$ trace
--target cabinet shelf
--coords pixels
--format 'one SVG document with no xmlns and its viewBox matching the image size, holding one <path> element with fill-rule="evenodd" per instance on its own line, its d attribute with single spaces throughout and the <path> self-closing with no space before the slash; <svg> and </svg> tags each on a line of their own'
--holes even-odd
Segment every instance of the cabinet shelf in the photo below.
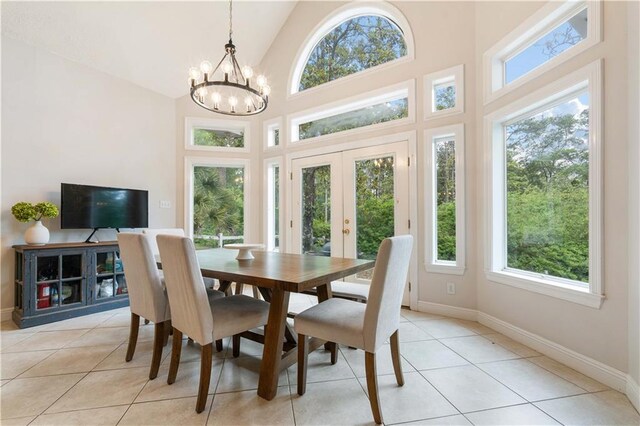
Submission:
<svg viewBox="0 0 640 426">
<path fill-rule="evenodd" d="M 16 255 L 15 282 L 15 301 L 13 315 L 13 320 L 22 328 L 112 309 L 128 306 L 128 291 L 117 241 L 96 243 L 73 243 L 49 244 L 42 246 L 14 245 Z"/>
</svg>

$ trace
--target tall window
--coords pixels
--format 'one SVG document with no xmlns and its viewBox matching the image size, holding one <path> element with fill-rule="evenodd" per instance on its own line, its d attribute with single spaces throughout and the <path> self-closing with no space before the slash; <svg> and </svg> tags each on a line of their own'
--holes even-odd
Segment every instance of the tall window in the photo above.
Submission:
<svg viewBox="0 0 640 426">
<path fill-rule="evenodd" d="M 493 145 L 492 198 L 492 256 L 490 277 L 499 282 L 510 284 L 561 297 L 591 306 L 600 306 L 601 197 L 600 84 L 601 63 L 598 61 L 530 95 L 514 105 L 498 111 L 488 118 Z"/>
<path fill-rule="evenodd" d="M 266 172 L 266 213 L 267 250 L 274 251 L 280 251 L 281 244 L 280 217 L 280 183 L 281 179 L 280 172 L 281 168 L 280 164 L 280 160 L 265 160 Z"/>
<path fill-rule="evenodd" d="M 402 31 L 395 23 L 386 17 L 375 15 L 365 15 L 349 19 L 339 24 L 325 35 L 313 48 L 308 58 L 300 79 L 298 90 L 302 91 L 337 79 L 402 57 L 407 54 L 407 48 Z"/>
<path fill-rule="evenodd" d="M 465 199 L 464 189 L 465 185 L 464 160 L 464 129 L 463 124 L 431 129 L 425 131 L 425 141 L 427 145 L 427 168 L 426 185 L 428 189 L 427 202 L 427 221 L 430 225 L 427 230 L 427 241 L 428 241 L 426 269 L 431 272 L 436 272 L 452 274 L 463 274 L 465 266 Z"/>
</svg>

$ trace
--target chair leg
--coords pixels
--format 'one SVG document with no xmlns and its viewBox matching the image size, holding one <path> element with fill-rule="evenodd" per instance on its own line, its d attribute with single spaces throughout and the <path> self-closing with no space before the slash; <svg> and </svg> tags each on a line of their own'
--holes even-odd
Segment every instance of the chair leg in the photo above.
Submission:
<svg viewBox="0 0 640 426">
<path fill-rule="evenodd" d="M 232 336 L 232 343 L 233 357 L 235 358 L 239 357 L 240 351 L 240 346 L 241 336 L 238 334 Z"/>
<path fill-rule="evenodd" d="M 216 343 L 216 351 L 219 352 L 223 351 L 223 340 L 221 339 L 217 339 L 215 343 Z"/>
<path fill-rule="evenodd" d="M 163 346 L 165 348 L 168 343 L 169 336 L 171 333 L 172 328 L 171 324 L 171 321 L 169 320 L 168 319 L 165 323 L 164 327 Z"/>
<path fill-rule="evenodd" d="M 338 344 L 335 342 L 330 342 L 329 347 L 329 349 L 331 353 L 331 364 L 334 365 L 337 363 L 338 357 Z"/>
<path fill-rule="evenodd" d="M 139 327 L 140 320 L 140 316 L 132 312 L 131 317 L 130 332 L 128 346 L 125 361 L 129 362 L 132 360 L 135 350 L 137 342 Z"/>
<path fill-rule="evenodd" d="M 367 387 L 372 412 L 374 420 L 377 424 L 382 424 L 382 416 L 380 410 L 380 404 L 378 392 L 376 369 L 376 364 L 375 353 L 365 352 L 365 363 Z"/>
<path fill-rule="evenodd" d="M 165 322 L 155 323 L 154 330 L 154 343 L 151 366 L 150 368 L 149 379 L 152 380 L 156 378 L 159 370 L 165 338 Z"/>
<path fill-rule="evenodd" d="M 257 299 L 260 299 L 260 293 L 257 287 L 256 286 L 252 286 L 253 297 Z"/>
<path fill-rule="evenodd" d="M 306 391 L 306 375 L 307 371 L 308 349 L 308 341 L 307 336 L 298 333 L 298 350 L 297 383 L 297 391 L 298 395 L 302 396 Z"/>
<path fill-rule="evenodd" d="M 182 345 L 182 332 L 174 327 L 173 329 L 173 335 L 172 352 L 167 382 L 169 385 L 175 382 L 180 361 Z"/>
<path fill-rule="evenodd" d="M 396 379 L 398 386 L 404 386 L 404 379 L 401 365 L 401 361 L 399 347 L 399 330 L 397 330 L 391 335 L 390 342 L 391 354 L 392 358 L 393 366 Z"/>
<path fill-rule="evenodd" d="M 201 413 L 204 409 L 206 405 L 210 382 L 210 378 L 212 366 L 212 358 L 213 344 L 209 342 L 209 344 L 202 346 L 201 353 L 200 381 L 199 386 L 196 408 L 196 413 Z"/>
</svg>

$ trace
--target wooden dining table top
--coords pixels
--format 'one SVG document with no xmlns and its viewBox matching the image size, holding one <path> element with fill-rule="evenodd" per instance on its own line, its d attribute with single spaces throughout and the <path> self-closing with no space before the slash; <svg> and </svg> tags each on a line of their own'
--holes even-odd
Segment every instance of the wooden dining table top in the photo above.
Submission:
<svg viewBox="0 0 640 426">
<path fill-rule="evenodd" d="M 203 276 L 229 281 L 269 288 L 279 288 L 285 291 L 294 292 L 301 292 L 312 288 L 374 267 L 376 261 L 368 260 L 281 253 L 277 252 L 257 251 L 252 252 L 255 258 L 251 260 L 236 260 L 237 251 L 225 249 L 198 250 L 197 255 Z"/>
</svg>

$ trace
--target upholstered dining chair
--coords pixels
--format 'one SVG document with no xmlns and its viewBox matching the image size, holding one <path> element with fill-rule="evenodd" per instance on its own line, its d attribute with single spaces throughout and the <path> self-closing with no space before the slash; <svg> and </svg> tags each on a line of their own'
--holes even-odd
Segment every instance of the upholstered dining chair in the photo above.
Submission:
<svg viewBox="0 0 640 426">
<path fill-rule="evenodd" d="M 404 384 L 400 361 L 398 333 L 401 304 L 409 266 L 413 243 L 413 238 L 409 234 L 385 239 L 380 245 L 372 279 L 368 300 L 366 304 L 338 298 L 331 298 L 296 315 L 294 319 L 294 328 L 298 335 L 298 369 L 297 390 L 299 395 L 304 395 L 306 388 L 306 377 L 308 350 L 308 340 L 310 336 L 364 350 L 367 387 L 371 408 L 375 422 L 381 424 L 383 420 L 379 402 L 376 369 L 376 351 L 390 338 L 391 353 L 396 380 L 400 387 Z"/>
<path fill-rule="evenodd" d="M 149 376 L 150 379 L 156 379 L 162 355 L 162 349 L 165 344 L 166 327 L 169 327 L 170 311 L 162 280 L 157 268 L 151 249 L 151 245 L 148 237 L 142 234 L 126 233 L 118 233 L 117 237 L 121 258 L 125 267 L 125 276 L 127 280 L 131 317 L 129 340 L 125 361 L 130 362 L 133 358 L 137 342 L 140 317 L 150 320 L 154 323 L 154 342 L 152 359 Z"/>
<path fill-rule="evenodd" d="M 165 235 L 158 235 L 157 240 L 161 255 L 169 302 L 172 310 L 173 344 L 168 380 L 168 385 L 175 382 L 180 361 L 182 334 L 186 334 L 201 346 L 201 356 L 200 379 L 196 408 L 196 412 L 201 413 L 205 407 L 209 386 L 212 363 L 212 342 L 230 336 L 234 337 L 234 356 L 239 349 L 239 340 L 235 337 L 243 332 L 267 324 L 269 303 L 243 295 L 234 295 L 216 299 L 210 304 L 206 302 L 206 293 L 193 242 L 189 238 Z"/>
</svg>

